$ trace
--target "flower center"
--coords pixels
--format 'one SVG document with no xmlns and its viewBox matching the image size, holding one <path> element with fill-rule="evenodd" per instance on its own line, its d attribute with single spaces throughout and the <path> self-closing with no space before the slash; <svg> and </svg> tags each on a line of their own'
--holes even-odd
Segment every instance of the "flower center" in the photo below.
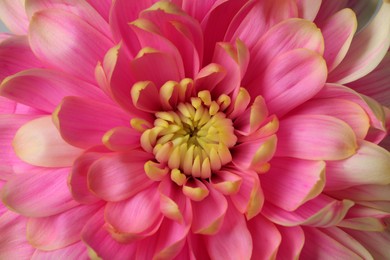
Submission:
<svg viewBox="0 0 390 260">
<path fill-rule="evenodd" d="M 197 97 L 193 97 L 190 102 L 183 103 L 179 103 L 177 107 L 177 111 L 162 111 L 155 114 L 156 118 L 154 122 L 154 127 L 147 130 L 141 135 L 141 145 L 147 151 L 152 151 L 156 159 L 160 164 L 167 165 L 171 170 L 176 171 L 178 170 L 186 175 L 205 179 L 211 176 L 212 171 L 216 171 L 232 160 L 229 148 L 235 145 L 237 139 L 234 133 L 234 129 L 232 121 L 220 110 L 224 109 L 219 102 L 211 101 L 210 94 L 208 91 L 203 91 Z"/>
</svg>

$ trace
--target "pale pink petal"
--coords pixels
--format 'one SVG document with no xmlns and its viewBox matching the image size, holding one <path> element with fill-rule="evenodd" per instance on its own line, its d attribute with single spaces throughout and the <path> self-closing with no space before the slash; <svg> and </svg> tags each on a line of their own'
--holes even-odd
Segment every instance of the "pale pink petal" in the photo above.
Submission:
<svg viewBox="0 0 390 260">
<path fill-rule="evenodd" d="M 3 23 L 10 29 L 12 33 L 17 34 L 26 34 L 28 29 L 28 19 L 25 10 L 25 0 L 4 0 L 0 2 L 0 16 Z"/>
<path fill-rule="evenodd" d="M 17 103 L 11 100 L 4 97 L 0 96 L 0 113 L 3 114 L 14 114 L 15 111 L 17 106 Z"/>
<path fill-rule="evenodd" d="M 261 1 L 252 1 L 247 3 L 235 16 L 231 22 L 224 38 L 225 41 L 235 41 L 236 37 L 240 39 L 251 49 L 270 27 L 282 21 L 290 18 L 297 17 L 298 11 L 295 1 L 287 0 L 265 0 Z"/>
<path fill-rule="evenodd" d="M 113 1 L 111 0 L 103 0 L 97 1 L 91 0 L 87 0 L 87 2 L 107 21 L 110 19 L 109 18 L 111 7 Z"/>
<path fill-rule="evenodd" d="M 340 222 L 346 215 L 348 211 L 354 204 L 352 201 L 346 200 L 339 201 L 322 194 L 304 204 L 294 211 L 286 211 L 273 205 L 270 203 L 265 204 L 262 211 L 263 215 L 275 223 L 285 226 L 305 225 L 319 227 L 326 227 L 333 226 Z"/>
<path fill-rule="evenodd" d="M 124 243 L 129 243 L 154 234 L 159 228 L 163 219 L 161 212 L 156 211 L 160 204 L 159 196 L 156 185 L 147 188 L 139 192 L 129 199 L 116 202 L 109 202 L 105 207 L 105 219 L 109 226 L 109 230 L 117 241 Z"/>
<path fill-rule="evenodd" d="M 358 231 L 347 229 L 343 230 L 345 231 L 363 245 L 371 254 L 374 259 L 386 259 L 390 254 L 390 249 L 388 245 L 388 244 L 390 240 L 390 234 L 389 230 L 387 230 L 383 232 L 370 232 Z"/>
<path fill-rule="evenodd" d="M 264 73 L 264 77 L 256 81 L 258 90 L 253 94 L 261 93 L 266 101 L 270 114 L 275 114 L 280 117 L 284 115 L 294 108 L 308 100 L 318 93 L 325 83 L 327 74 L 325 62 L 321 56 L 312 51 L 304 49 L 296 49 L 276 57 L 270 64 Z"/>
<path fill-rule="evenodd" d="M 106 230 L 104 218 L 103 208 L 92 217 L 90 219 L 81 231 L 81 238 L 83 242 L 87 245 L 89 253 L 89 257 L 93 259 L 98 259 L 98 257 L 105 259 L 110 259 L 114 258 L 119 259 L 130 259 L 134 258 L 136 250 L 136 243 L 127 244 L 123 244 L 118 242 L 111 237 L 110 233 Z"/>
<path fill-rule="evenodd" d="M 348 83 L 348 87 L 350 87 L 360 93 L 364 94 L 373 98 L 385 106 L 390 107 L 390 88 L 388 87 L 390 84 L 390 77 L 387 75 L 390 75 L 390 52 L 388 52 L 384 58 L 375 70 L 370 73 L 362 78 L 361 78 L 354 82 Z"/>
<path fill-rule="evenodd" d="M 88 0 L 90 1 L 75 0 L 70 2 L 66 0 L 37 0 L 33 1 L 27 1 L 26 8 L 27 15 L 28 15 L 30 20 L 35 13 L 47 9 L 60 9 L 78 16 L 83 20 L 100 32 L 108 37 L 112 37 L 108 23 L 93 7 L 95 5 L 100 7 L 106 6 L 107 9 L 105 10 L 107 15 L 110 8 L 108 4 L 108 0 L 103 0 L 97 1 L 94 5 L 94 1 Z"/>
<path fill-rule="evenodd" d="M 91 83 L 95 83 L 94 71 L 98 61 L 103 59 L 104 55 L 113 44 L 111 40 L 74 14 L 58 9 L 46 9 L 46 10 L 35 13 L 31 20 L 29 30 L 29 38 L 32 49 L 36 56 L 44 62 L 47 66 L 61 70 L 75 76 L 82 78 Z M 80 35 L 88 35 L 88 37 L 80 37 Z M 74 29 L 77 28 L 77 34 Z"/>
<path fill-rule="evenodd" d="M 102 138 L 107 131 L 115 127 L 122 126 L 129 126 L 130 122 L 129 116 L 124 111 L 117 107 L 112 105 L 84 98 L 74 97 L 65 97 L 61 103 L 56 109 L 53 115 L 53 119 L 60 132 L 63 139 L 72 145 L 84 148 L 102 144 Z"/>
<path fill-rule="evenodd" d="M 50 113 L 52 113 L 55 108 L 65 96 L 79 96 L 108 102 L 109 100 L 103 96 L 103 92 L 90 84 L 54 70 L 38 69 L 32 69 L 30 70 L 25 70 L 7 78 L 1 83 L 0 90 L 0 95 L 40 110 Z M 34 95 L 34 99 L 30 98 Z"/>
<path fill-rule="evenodd" d="M 280 244 L 282 240 L 282 237 L 280 233 L 273 223 L 264 217 L 260 214 L 259 214 L 248 222 L 247 225 L 252 237 L 253 244 L 252 259 L 274 259 L 277 253 Z"/>
<path fill-rule="evenodd" d="M 322 0 L 297 0 L 298 14 L 299 17 L 308 20 L 313 21 L 317 15 L 321 5 Z"/>
<path fill-rule="evenodd" d="M 278 133 L 278 148 L 276 152 L 276 156 L 292 157 L 313 160 L 338 160 L 346 158 L 354 154 L 358 146 L 354 132 L 345 122 L 333 117 L 321 115 L 299 115 L 289 117 L 281 121 Z"/>
<path fill-rule="evenodd" d="M 355 103 L 345 99 L 331 98 L 325 98 L 323 99 L 314 99 L 304 103 L 304 104 L 295 110 L 294 109 L 294 114 L 300 114 L 323 115 L 328 115 L 342 120 L 348 124 L 354 131 L 358 139 L 364 139 L 368 132 L 370 125 L 370 120 L 367 114 L 362 107 Z"/>
<path fill-rule="evenodd" d="M 192 232 L 202 234 L 212 235 L 216 234 L 220 229 L 224 220 L 225 215 L 227 210 L 228 204 L 224 196 L 218 191 L 214 189 L 211 185 L 207 185 L 210 192 L 208 196 L 200 202 L 192 201 L 193 218 L 192 225 Z"/>
<path fill-rule="evenodd" d="M 271 167 L 270 171 L 265 174 L 260 176 L 260 180 L 266 200 L 285 210 L 290 211 L 296 210 L 299 206 L 312 199 L 321 193 L 325 184 L 325 163 L 322 161 L 311 161 L 289 158 L 277 157 L 270 161 Z"/>
<path fill-rule="evenodd" d="M 26 69 L 33 68 L 37 68 L 42 67 L 42 62 L 37 59 L 30 48 L 27 36 L 12 36 L 5 40 L 0 43 L 0 68 L 1 66 L 0 75 L 0 82 L 6 77 L 13 74 Z"/>
<path fill-rule="evenodd" d="M 0 241 L 0 259 L 30 259 L 35 250 L 27 241 L 25 236 L 27 219 L 13 212 L 8 211 L 0 216 L 0 234 L 1 232 Z"/>
<path fill-rule="evenodd" d="M 2 198 L 4 203 L 10 208 L 23 215 L 31 217 L 45 217 L 54 215 L 70 209 L 78 205 L 77 201 L 74 201 L 67 186 L 67 180 L 69 169 L 70 168 L 48 169 L 43 168 L 23 174 L 14 175 L 2 189 Z"/>
<path fill-rule="evenodd" d="M 71 259 L 86 260 L 90 259 L 88 256 L 87 248 L 84 243 L 80 242 L 78 242 L 71 245 L 57 250 L 51 251 L 46 251 L 36 250 L 33 255 L 32 254 L 31 260 L 42 260 L 63 259 Z"/>
<path fill-rule="evenodd" d="M 277 254 L 277 258 L 275 259 L 298 259 L 302 249 L 305 242 L 305 238 L 301 226 L 291 227 L 277 226 L 282 238 Z"/>
<path fill-rule="evenodd" d="M 344 236 L 344 240 L 339 241 L 340 237 L 336 240 L 332 237 L 328 235 L 320 230 L 308 227 L 304 227 L 305 239 L 305 244 L 302 251 L 301 256 L 303 258 L 328 259 L 328 256 L 331 255 L 336 259 L 372 259 L 371 255 L 355 240 L 346 234 L 344 233 L 340 233 Z M 360 255 L 363 253 L 365 255 Z"/>
<path fill-rule="evenodd" d="M 349 50 L 347 54 L 339 66 L 329 74 L 328 82 L 336 82 L 342 84 L 348 83 L 358 79 L 366 75 L 373 70 L 381 61 L 389 49 L 390 43 L 390 17 L 388 14 L 390 11 L 390 3 L 384 2 L 376 16 L 364 30 L 354 37 Z"/>
<path fill-rule="evenodd" d="M 264 71 L 269 66 L 273 59 L 283 53 L 299 48 L 303 48 L 311 50 L 321 55 L 324 53 L 324 40 L 320 30 L 312 23 L 302 19 L 288 19 L 288 20 L 281 22 L 273 27 L 268 31 L 265 34 L 254 47 L 251 54 L 248 70 L 243 81 L 245 86 L 253 92 L 254 96 L 261 92 L 255 89 L 260 87 L 256 80 Z"/>
<path fill-rule="evenodd" d="M 140 150 L 134 150 L 127 153 L 120 153 L 106 156 L 94 162 L 90 167 L 88 173 L 88 187 L 99 197 L 107 201 L 119 201 L 131 197 L 149 186 L 153 183 L 146 175 L 144 169 L 144 163 L 153 158 L 151 155 Z"/>
<path fill-rule="evenodd" d="M 315 22 L 320 24 L 322 23 L 334 14 L 343 9 L 347 7 L 348 3 L 349 0 L 340 0 L 336 1 L 321 1 L 321 5 L 316 17 Z"/>
<path fill-rule="evenodd" d="M 390 185 L 383 185 L 370 184 L 364 185 L 356 186 L 340 190 L 326 191 L 326 193 L 332 196 L 337 198 L 341 198 L 341 197 L 355 201 L 387 201 L 390 197 Z"/>
<path fill-rule="evenodd" d="M 95 205 L 87 206 L 83 205 L 75 207 L 69 210 L 54 216 L 39 218 L 30 218 L 27 224 L 27 234 L 26 236 L 30 244 L 36 248 L 42 250 L 57 250 L 70 245 L 80 240 L 80 234 L 81 230 L 86 223 L 98 210 L 101 206 L 101 204 L 93 204 Z"/>
<path fill-rule="evenodd" d="M 239 259 L 250 259 L 252 252 L 253 246 L 252 242 L 252 238 L 247 226 L 244 216 L 239 213 L 234 206 L 230 204 L 227 211 L 223 225 L 220 231 L 216 234 L 212 236 L 206 236 L 205 238 L 207 251 L 212 259 L 224 259 L 228 260 Z"/>
<path fill-rule="evenodd" d="M 328 19 L 321 25 L 321 29 L 325 42 L 326 49 L 325 47 L 324 57 L 327 63 L 328 71 L 331 72 L 334 68 L 338 66 L 346 55 L 349 48 L 352 40 L 357 28 L 357 22 L 355 13 L 350 9 L 342 9 L 342 10 L 333 15 Z"/>
<path fill-rule="evenodd" d="M 45 116 L 30 121 L 22 126 L 15 134 L 12 144 L 16 155 L 23 161 L 35 166 L 50 167 L 62 167 L 71 166 L 74 160 L 81 154 L 82 150 L 67 143 L 62 139 L 58 130 L 52 122 L 51 116 Z"/>
<path fill-rule="evenodd" d="M 358 149 L 354 155 L 344 160 L 338 161 L 327 162 L 327 171 L 326 169 L 327 178 L 326 189 L 332 190 L 337 189 L 343 189 L 357 185 L 374 184 L 385 185 L 390 184 L 390 152 L 379 146 L 366 141 L 360 141 Z"/>
</svg>

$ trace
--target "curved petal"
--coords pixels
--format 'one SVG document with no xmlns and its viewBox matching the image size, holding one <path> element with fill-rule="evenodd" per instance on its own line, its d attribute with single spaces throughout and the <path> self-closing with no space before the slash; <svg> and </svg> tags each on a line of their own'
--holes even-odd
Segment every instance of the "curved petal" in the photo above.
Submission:
<svg viewBox="0 0 390 260">
<path fill-rule="evenodd" d="M 67 143 L 62 139 L 58 130 L 53 123 L 50 116 L 44 116 L 30 121 L 22 126 L 16 133 L 12 143 L 16 155 L 22 160 L 32 165 L 46 167 L 62 167 L 71 166 L 74 160 L 81 154 L 82 150 Z"/>
<path fill-rule="evenodd" d="M 88 188 L 92 191 L 99 197 L 107 201 L 119 201 L 131 197 L 149 186 L 153 183 L 145 174 L 144 165 L 148 160 L 152 159 L 151 155 L 140 150 L 136 150 L 126 153 L 120 153 L 106 156 L 94 162 L 90 167 L 88 173 Z"/>
<path fill-rule="evenodd" d="M 326 64 L 322 57 L 315 52 L 305 49 L 297 49 L 292 51 L 282 54 L 273 59 L 264 73 L 264 76 L 256 82 L 257 90 L 251 93 L 252 89 L 248 89 L 252 95 L 261 94 L 266 101 L 270 114 L 276 114 L 279 118 L 294 108 L 311 98 L 320 91 L 326 81 L 327 73 Z"/>
<path fill-rule="evenodd" d="M 36 56 L 44 62 L 47 66 L 58 69 L 85 80 L 91 83 L 95 83 L 94 71 L 98 61 L 103 59 L 104 55 L 113 44 L 111 40 L 80 18 L 73 14 L 59 9 L 47 9 L 35 13 L 31 20 L 29 30 L 29 38 L 31 47 Z"/>
<path fill-rule="evenodd" d="M 380 62 L 388 51 L 390 44 L 390 17 L 388 14 L 390 11 L 390 3 L 384 1 L 378 13 L 368 26 L 355 37 L 352 42 L 349 51 L 339 66 L 329 74 L 328 82 L 336 82 L 342 84 L 348 83 L 358 79 L 366 75 L 373 70 Z"/>
<path fill-rule="evenodd" d="M 72 97 L 65 97 L 53 114 L 53 120 L 60 132 L 63 139 L 72 145 L 83 148 L 89 148 L 89 147 L 102 144 L 102 138 L 107 131 L 115 127 L 122 126 L 129 126 L 130 117 L 122 110 L 115 106 L 108 104 L 91 100 L 86 98 Z"/>
<path fill-rule="evenodd" d="M 345 122 L 333 117 L 321 115 L 295 115 L 287 118 L 281 121 L 278 133 L 278 145 L 275 156 L 292 157 L 311 160 L 338 160 L 346 158 L 354 154 L 358 146 L 354 132 Z"/>
<path fill-rule="evenodd" d="M 322 0 L 297 0 L 298 14 L 298 16 L 307 20 L 313 21 L 315 18 L 320 8 Z"/>
<path fill-rule="evenodd" d="M 72 197 L 67 186 L 67 176 L 69 168 L 51 169 L 42 168 L 27 174 L 22 174 L 14 175 L 6 184 L 2 189 L 2 199 L 5 205 L 22 215 L 30 217 L 45 217 L 54 215 L 70 209 L 78 205 L 78 204 Z M 43 203 L 42 198 L 45 198 Z"/>
<path fill-rule="evenodd" d="M 31 260 L 41 260 L 62 259 L 74 259 L 85 260 L 90 259 L 88 256 L 87 247 L 82 242 L 78 242 L 71 245 L 57 250 L 51 251 L 46 251 L 36 250 L 33 255 L 32 254 Z"/>
<path fill-rule="evenodd" d="M 28 30 L 28 26 L 29 22 L 25 10 L 25 0 L 19 0 L 15 1 L 13 0 L 4 0 L 0 2 L 0 16 L 3 23 L 10 29 L 12 33 L 17 34 L 26 34 Z"/>
<path fill-rule="evenodd" d="M 28 242 L 25 235 L 26 229 L 26 225 L 27 219 L 11 211 L 8 211 L 0 216 L 0 230 L 1 234 L 0 239 L 0 258 L 5 259 L 30 259 L 35 250 Z"/>
<path fill-rule="evenodd" d="M 248 222 L 247 225 L 252 237 L 253 244 L 252 259 L 275 259 L 280 244 L 283 238 L 278 230 L 273 223 L 264 217 L 260 214 L 259 214 Z"/>
<path fill-rule="evenodd" d="M 374 184 L 385 185 L 390 184 L 390 152 L 379 146 L 370 142 L 364 141 L 360 141 L 358 149 L 354 155 L 346 159 L 341 161 L 327 162 L 327 178 L 326 189 L 332 190 L 343 189 L 353 186 L 360 185 Z"/>
<path fill-rule="evenodd" d="M 325 42 L 326 49 L 325 47 L 324 57 L 327 63 L 329 73 L 340 64 L 347 53 L 357 28 L 357 22 L 355 13 L 350 9 L 342 9 L 342 10 L 334 14 L 321 25 L 321 29 Z"/>
<path fill-rule="evenodd" d="M 95 204 L 90 206 L 80 205 L 57 215 L 41 218 L 30 218 L 27 224 L 27 238 L 30 244 L 36 248 L 42 250 L 57 250 L 70 245 L 80 240 L 80 231 L 86 223 L 96 212 L 101 206 L 101 204 Z"/>
<path fill-rule="evenodd" d="M 289 211 L 293 211 L 303 204 L 319 195 L 322 191 L 325 185 L 325 162 L 321 161 L 308 161 L 299 159 L 276 157 L 270 161 L 271 166 L 270 171 L 260 176 L 260 181 L 264 191 L 264 195 L 267 201 L 272 203 L 283 209 Z"/>
<path fill-rule="evenodd" d="M 300 226 L 292 227 L 277 226 L 282 238 L 277 255 L 277 259 L 298 259 L 300 255 L 302 249 L 305 243 L 305 237 L 301 227 Z"/>
<path fill-rule="evenodd" d="M 109 227 L 109 231 L 114 238 L 119 242 L 124 243 L 129 243 L 154 234 L 158 230 L 163 219 L 161 212 L 156 211 L 160 204 L 159 195 L 157 191 L 157 186 L 152 186 L 139 192 L 129 199 L 116 202 L 108 202 L 105 208 L 105 219 Z"/>
<path fill-rule="evenodd" d="M 210 236 L 205 236 L 206 247 L 209 254 L 212 259 L 250 259 L 252 252 L 253 246 L 252 242 L 252 238 L 243 215 L 237 211 L 235 207 L 230 204 L 227 212 L 222 226 L 220 230 L 217 234 Z"/>
<path fill-rule="evenodd" d="M 49 113 L 52 113 L 55 108 L 65 96 L 79 96 L 104 101 L 110 101 L 104 97 L 102 92 L 94 86 L 85 82 L 54 70 L 40 69 L 32 69 L 30 70 L 25 70 L 7 78 L 0 84 L 0 95 L 6 97 L 15 101 Z"/>
</svg>

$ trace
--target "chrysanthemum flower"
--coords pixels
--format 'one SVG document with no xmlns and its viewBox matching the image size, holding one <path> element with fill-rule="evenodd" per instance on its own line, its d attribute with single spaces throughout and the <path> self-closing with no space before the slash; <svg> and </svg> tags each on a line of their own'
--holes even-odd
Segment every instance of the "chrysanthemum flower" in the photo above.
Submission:
<svg viewBox="0 0 390 260">
<path fill-rule="evenodd" d="M 390 4 L 385 0 L 375 18 L 360 30 L 350 1 L 258 0 L 171 1 L 127 0 L 0 0 L 0 16 L 14 34 L 1 34 L 0 53 L 0 159 L 1 163 L 0 252 L 0 259 L 200 259 L 330 259 L 382 259 L 390 257 L 390 235 L 387 225 L 390 214 L 390 154 L 385 140 L 390 127 L 390 59 L 387 53 L 390 42 Z"/>
</svg>

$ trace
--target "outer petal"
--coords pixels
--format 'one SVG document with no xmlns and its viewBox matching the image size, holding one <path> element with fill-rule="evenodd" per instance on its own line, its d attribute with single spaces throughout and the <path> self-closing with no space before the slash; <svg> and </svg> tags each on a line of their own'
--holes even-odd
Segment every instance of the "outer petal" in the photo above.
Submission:
<svg viewBox="0 0 390 260">
<path fill-rule="evenodd" d="M 152 184 L 153 182 L 146 176 L 144 168 L 145 162 L 151 159 L 151 155 L 140 150 L 134 150 L 130 152 L 116 154 L 104 157 L 94 162 L 89 169 L 88 174 L 88 187 L 99 197 L 107 201 L 119 201 L 131 197 Z"/>
<path fill-rule="evenodd" d="M 341 161 L 327 162 L 327 178 L 326 189 L 332 190 L 335 189 L 344 189 L 349 187 L 358 185 L 375 184 L 385 185 L 390 184 L 390 152 L 379 146 L 366 141 L 361 141 L 359 145 L 360 146 L 355 155 Z"/>
<path fill-rule="evenodd" d="M 24 4 L 25 6 L 24 0 L 16 0 L 18 1 L 10 0 L 4 0 L 0 2 L 0 16 L 5 25 L 10 29 L 12 33 L 17 34 L 26 34 L 28 29 L 28 19 L 25 11 Z"/>
<path fill-rule="evenodd" d="M 92 146 L 102 144 L 102 138 L 106 132 L 112 128 L 120 126 L 129 126 L 129 117 L 118 107 L 100 102 L 98 102 L 84 98 L 70 97 L 65 97 L 60 105 L 58 106 L 53 114 L 53 120 L 60 132 L 63 139 L 73 145 L 84 148 L 88 148 Z"/>
<path fill-rule="evenodd" d="M 309 200 L 319 195 L 325 185 L 325 163 L 322 161 L 309 161 L 297 159 L 276 157 L 270 161 L 271 167 L 270 171 L 265 174 L 260 176 L 260 179 L 266 200 L 288 211 L 296 210 L 297 208 Z"/>
<path fill-rule="evenodd" d="M 351 128 L 344 122 L 333 117 L 320 115 L 300 115 L 298 116 L 293 116 L 281 121 L 278 133 L 278 147 L 276 152 L 276 156 L 292 157 L 313 160 L 338 160 L 346 158 L 354 154 L 357 148 L 357 144 L 355 135 Z"/>
<path fill-rule="evenodd" d="M 320 8 L 322 0 L 297 0 L 297 4 L 299 17 L 303 18 L 307 20 L 313 21 L 315 18 Z"/>
<path fill-rule="evenodd" d="M 236 210 L 234 206 L 230 204 L 227 212 L 225 218 L 224 223 L 221 229 L 216 235 L 210 236 L 205 237 L 206 244 L 207 250 L 209 254 L 212 259 L 224 259 L 228 260 L 239 259 L 250 259 L 252 252 L 253 247 L 251 235 L 247 227 L 246 222 L 243 215 L 242 215 Z"/>
<path fill-rule="evenodd" d="M 248 222 L 248 228 L 250 232 L 252 237 L 253 245 L 252 259 L 274 259 L 277 253 L 280 244 L 282 240 L 282 237 L 280 233 L 273 223 L 259 214 Z"/>
<path fill-rule="evenodd" d="M 74 259 L 85 260 L 89 259 L 87 251 L 87 247 L 81 242 L 78 242 L 64 248 L 52 251 L 46 251 L 36 250 L 30 259 L 35 260 L 42 260 L 61 259 Z"/>
<path fill-rule="evenodd" d="M 57 215 L 41 218 L 30 218 L 27 224 L 27 238 L 30 244 L 36 248 L 42 250 L 57 250 L 70 245 L 80 240 L 80 231 L 86 223 L 95 213 L 101 206 L 101 204 L 94 204 L 96 205 L 88 206 L 82 205 L 71 209 Z"/>
<path fill-rule="evenodd" d="M 18 102 L 49 113 L 52 113 L 55 108 L 65 96 L 79 96 L 99 100 L 110 101 L 104 97 L 102 91 L 90 84 L 54 70 L 38 69 L 32 69 L 30 70 L 25 70 L 7 78 L 1 83 L 0 90 L 0 95 L 16 101 Z"/>
<path fill-rule="evenodd" d="M 280 244 L 276 259 L 298 259 L 305 242 L 305 237 L 301 227 L 300 226 L 292 227 L 277 226 L 282 238 L 281 244 Z"/>
<path fill-rule="evenodd" d="M 51 167 L 62 167 L 71 166 L 74 160 L 81 154 L 82 150 L 66 143 L 61 137 L 57 129 L 53 124 L 50 116 L 46 116 L 31 121 L 22 126 L 16 133 L 13 141 L 13 145 L 16 155 L 22 160 L 28 163 L 36 166 Z"/>
<path fill-rule="evenodd" d="M 351 230 L 347 229 L 349 230 L 344 230 L 353 237 L 363 245 L 372 255 L 374 259 L 384 259 L 390 255 L 390 248 L 386 245 L 388 245 L 388 241 L 390 241 L 390 232 L 387 230 L 383 232 L 368 232 Z"/>
<path fill-rule="evenodd" d="M 30 23 L 29 32 L 29 40 L 34 53 L 48 66 L 64 71 L 70 74 L 81 78 L 92 83 L 95 83 L 94 73 L 95 67 L 98 61 L 102 59 L 107 51 L 113 45 L 112 41 L 81 19 L 75 15 L 58 9 L 46 9 L 46 10 L 35 13 Z M 74 28 L 77 28 L 76 32 Z"/>
<path fill-rule="evenodd" d="M 333 71 L 329 75 L 328 82 L 336 82 L 342 84 L 350 82 L 360 78 L 366 75 L 374 69 L 381 61 L 387 52 L 390 45 L 390 17 L 388 14 L 390 11 L 390 3 L 384 2 L 380 10 L 371 23 L 359 34 L 353 39 L 348 53 L 341 64 Z"/>
<path fill-rule="evenodd" d="M 73 200 L 67 186 L 67 175 L 69 168 L 51 169 L 48 170 L 44 168 L 25 174 L 19 174 L 12 177 L 2 189 L 2 197 L 4 204 L 20 214 L 31 217 L 45 217 L 54 215 L 65 211 L 78 205 L 78 203 Z M 44 203 L 42 203 L 42 198 L 45 198 Z"/>
<path fill-rule="evenodd" d="M 11 211 L 7 211 L 7 212 L 0 216 L 0 230 L 1 234 L 0 239 L 0 259 L 29 259 L 33 253 L 35 249 L 28 243 L 25 236 L 26 228 L 26 223 L 27 219 Z"/>
</svg>

